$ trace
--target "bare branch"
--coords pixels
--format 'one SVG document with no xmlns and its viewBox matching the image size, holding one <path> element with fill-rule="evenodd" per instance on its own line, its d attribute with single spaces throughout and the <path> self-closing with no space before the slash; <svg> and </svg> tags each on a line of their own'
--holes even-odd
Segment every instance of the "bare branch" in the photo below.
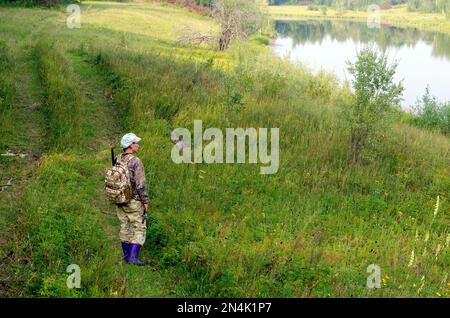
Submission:
<svg viewBox="0 0 450 318">
<path fill-rule="evenodd" d="M 207 44 L 212 49 L 217 41 L 217 36 L 215 35 L 207 34 L 199 32 L 189 27 L 185 27 L 181 33 L 183 34 L 177 39 L 177 44 L 182 45 L 196 45 Z"/>
</svg>

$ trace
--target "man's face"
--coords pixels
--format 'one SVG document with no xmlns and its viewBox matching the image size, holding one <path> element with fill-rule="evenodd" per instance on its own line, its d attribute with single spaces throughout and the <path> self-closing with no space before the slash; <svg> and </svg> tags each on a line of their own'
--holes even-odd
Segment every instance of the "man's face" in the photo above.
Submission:
<svg viewBox="0 0 450 318">
<path fill-rule="evenodd" d="M 139 149 L 139 145 L 138 143 L 134 143 L 130 146 L 133 152 L 137 152 Z"/>
</svg>

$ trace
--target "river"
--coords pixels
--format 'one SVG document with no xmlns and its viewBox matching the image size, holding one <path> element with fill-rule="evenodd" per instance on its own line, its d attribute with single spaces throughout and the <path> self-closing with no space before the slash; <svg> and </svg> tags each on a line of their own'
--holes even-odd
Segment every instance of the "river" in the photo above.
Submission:
<svg viewBox="0 0 450 318">
<path fill-rule="evenodd" d="M 354 61 L 358 50 L 368 45 L 374 46 L 381 50 L 385 50 L 390 62 L 398 61 L 396 80 L 403 80 L 404 89 L 402 108 L 406 110 L 411 109 L 429 86 L 432 95 L 442 102 L 450 101 L 450 36 L 440 33 L 423 31 L 412 28 L 404 28 L 382 25 L 378 28 L 369 27 L 366 23 L 358 22 L 327 20 L 300 20 L 298 21 L 275 21 L 277 36 L 272 43 L 272 47 L 276 54 L 289 59 L 294 63 L 301 63 L 314 72 L 322 70 L 334 72 L 341 81 L 351 79 L 347 69 L 347 60 Z"/>
</svg>

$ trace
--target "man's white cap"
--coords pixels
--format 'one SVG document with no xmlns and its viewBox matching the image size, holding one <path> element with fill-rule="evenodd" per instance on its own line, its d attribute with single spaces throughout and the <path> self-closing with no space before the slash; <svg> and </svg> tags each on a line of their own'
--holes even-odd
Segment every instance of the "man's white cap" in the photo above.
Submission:
<svg viewBox="0 0 450 318">
<path fill-rule="evenodd" d="M 138 137 L 133 133 L 127 133 L 122 137 L 120 145 L 121 145 L 121 148 L 127 148 L 130 146 L 134 143 L 137 143 L 142 139 Z"/>
</svg>

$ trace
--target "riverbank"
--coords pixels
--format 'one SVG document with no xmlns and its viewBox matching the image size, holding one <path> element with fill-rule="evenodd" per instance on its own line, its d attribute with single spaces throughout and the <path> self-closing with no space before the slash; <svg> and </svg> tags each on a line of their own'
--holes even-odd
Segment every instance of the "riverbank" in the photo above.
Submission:
<svg viewBox="0 0 450 318">
<path fill-rule="evenodd" d="M 390 25 L 407 28 L 417 28 L 429 31 L 433 31 L 445 33 L 450 35 L 450 20 L 446 19 L 444 14 L 430 13 L 408 12 L 405 6 L 398 6 L 385 10 L 381 10 L 381 24 Z M 316 11 L 308 10 L 308 6 L 289 6 L 269 6 L 267 10 L 270 15 L 276 20 L 296 20 L 304 18 L 336 19 L 343 20 L 367 21 L 373 14 L 365 11 L 338 11 L 327 7 L 326 15 L 320 10 Z"/>
</svg>

